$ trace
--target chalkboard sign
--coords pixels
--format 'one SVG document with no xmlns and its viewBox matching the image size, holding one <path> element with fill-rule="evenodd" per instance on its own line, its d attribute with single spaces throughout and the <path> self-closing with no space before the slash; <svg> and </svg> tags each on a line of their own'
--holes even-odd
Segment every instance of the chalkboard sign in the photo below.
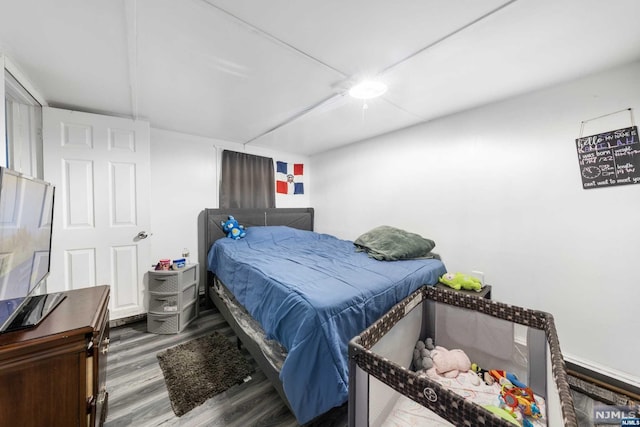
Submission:
<svg viewBox="0 0 640 427">
<path fill-rule="evenodd" d="M 581 176 L 584 189 L 597 188 L 617 185 L 634 184 L 640 183 L 640 145 L 638 137 L 638 128 L 634 126 L 576 139 L 576 144 Z"/>
</svg>

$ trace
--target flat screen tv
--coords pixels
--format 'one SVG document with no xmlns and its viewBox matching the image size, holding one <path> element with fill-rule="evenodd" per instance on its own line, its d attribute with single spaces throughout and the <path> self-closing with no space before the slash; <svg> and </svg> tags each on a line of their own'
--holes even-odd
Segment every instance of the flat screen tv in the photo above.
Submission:
<svg viewBox="0 0 640 427">
<path fill-rule="evenodd" d="M 42 294 L 43 283 L 50 270 L 50 258 L 54 196 L 55 189 L 53 185 L 38 179 L 32 178 L 2 166 L 0 170 L 0 333 L 31 327 L 36 325 L 65 298 L 63 293 Z"/>
</svg>

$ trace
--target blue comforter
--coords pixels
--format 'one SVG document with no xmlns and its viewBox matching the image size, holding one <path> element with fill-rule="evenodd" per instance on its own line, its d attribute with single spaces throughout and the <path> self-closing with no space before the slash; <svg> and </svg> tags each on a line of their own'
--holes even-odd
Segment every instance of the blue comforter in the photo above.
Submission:
<svg viewBox="0 0 640 427">
<path fill-rule="evenodd" d="M 225 238 L 217 240 L 208 253 L 208 269 L 219 277 L 237 299 L 261 325 L 269 337 L 277 340 L 289 351 L 279 374 L 286 394 L 299 423 L 303 424 L 334 407 L 343 404 L 348 398 L 348 341 L 387 312 L 391 307 L 425 284 L 433 285 L 446 270 L 442 262 L 434 259 L 391 261 L 377 261 L 360 252 L 356 252 L 353 242 L 327 235 L 280 226 L 272 227 L 250 227 L 244 239 L 234 240 Z"/>
</svg>

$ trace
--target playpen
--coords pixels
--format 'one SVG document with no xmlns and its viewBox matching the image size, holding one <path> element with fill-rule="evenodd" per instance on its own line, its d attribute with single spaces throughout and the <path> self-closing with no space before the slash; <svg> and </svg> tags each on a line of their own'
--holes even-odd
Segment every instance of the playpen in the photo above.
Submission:
<svg viewBox="0 0 640 427">
<path fill-rule="evenodd" d="M 425 286 L 406 298 L 349 343 L 350 373 L 349 408 L 349 423 L 351 427 L 396 425 L 443 425 L 470 426 L 513 426 L 515 420 L 519 425 L 578 426 L 552 315 L 544 312 L 526 309 L 452 291 Z M 494 395 L 487 393 L 488 387 L 481 392 L 450 380 L 443 380 L 412 371 L 413 350 L 417 340 L 431 337 L 437 345 L 450 349 L 461 349 L 468 355 L 470 360 L 487 369 L 499 369 L 513 373 L 532 390 L 538 398 L 543 417 L 533 420 L 501 418 L 487 408 L 499 406 L 500 385 Z M 473 402 L 484 393 L 486 399 Z"/>
</svg>

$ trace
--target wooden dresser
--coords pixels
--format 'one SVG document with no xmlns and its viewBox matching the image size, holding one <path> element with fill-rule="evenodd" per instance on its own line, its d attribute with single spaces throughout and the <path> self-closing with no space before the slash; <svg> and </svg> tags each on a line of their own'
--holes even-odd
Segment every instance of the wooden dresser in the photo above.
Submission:
<svg viewBox="0 0 640 427">
<path fill-rule="evenodd" d="M 106 362 L 109 343 L 109 286 L 97 286 L 64 292 L 66 297 L 37 327 L 0 335 L 0 426 L 92 426 L 101 425 L 106 417 L 108 394 L 106 390 Z"/>
</svg>

